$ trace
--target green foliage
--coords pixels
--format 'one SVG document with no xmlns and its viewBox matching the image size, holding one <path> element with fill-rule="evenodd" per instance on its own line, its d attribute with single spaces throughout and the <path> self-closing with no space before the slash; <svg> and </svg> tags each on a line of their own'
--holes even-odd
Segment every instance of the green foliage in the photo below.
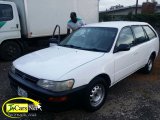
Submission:
<svg viewBox="0 0 160 120">
<path fill-rule="evenodd" d="M 99 20 L 100 22 L 107 21 L 112 21 L 112 16 L 106 14 L 106 12 L 101 12 L 103 13 L 99 13 Z"/>
<path fill-rule="evenodd" d="M 133 21 L 137 21 L 146 22 L 152 25 L 153 26 L 160 26 L 160 14 L 137 14 L 139 15 L 134 15 L 133 17 Z"/>
</svg>

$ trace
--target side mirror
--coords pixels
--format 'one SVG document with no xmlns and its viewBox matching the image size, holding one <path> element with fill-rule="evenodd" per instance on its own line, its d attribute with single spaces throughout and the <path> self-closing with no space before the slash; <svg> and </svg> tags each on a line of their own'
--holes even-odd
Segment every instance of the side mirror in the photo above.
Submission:
<svg viewBox="0 0 160 120">
<path fill-rule="evenodd" d="M 49 46 L 53 46 L 58 45 L 59 41 L 57 38 L 50 38 L 49 41 Z"/>
<path fill-rule="evenodd" d="M 116 48 L 115 52 L 124 51 L 129 51 L 130 49 L 130 45 L 126 44 L 121 44 Z"/>
</svg>

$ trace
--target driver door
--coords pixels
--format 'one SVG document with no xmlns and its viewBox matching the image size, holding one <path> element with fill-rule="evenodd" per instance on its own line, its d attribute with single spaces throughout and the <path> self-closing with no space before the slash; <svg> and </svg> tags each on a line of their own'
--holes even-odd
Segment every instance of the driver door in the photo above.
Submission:
<svg viewBox="0 0 160 120">
<path fill-rule="evenodd" d="M 115 46 L 115 49 L 118 48 L 119 45 L 124 44 L 128 44 L 130 46 L 130 50 L 126 51 L 118 51 L 114 53 L 115 65 L 115 83 L 121 80 L 129 75 L 134 72 L 137 68 L 137 49 L 138 48 L 134 47 L 134 39 L 132 31 L 130 27 L 124 27 L 121 31 L 118 38 L 117 42 Z"/>
<path fill-rule="evenodd" d="M 5 40 L 13 39 L 18 38 L 22 37 L 21 36 L 20 31 L 20 24 L 17 10 L 16 5 L 13 3 L 6 2 L 6 4 L 4 1 L 3 5 L 1 2 L 0 5 L 0 43 L 4 41 Z"/>
</svg>

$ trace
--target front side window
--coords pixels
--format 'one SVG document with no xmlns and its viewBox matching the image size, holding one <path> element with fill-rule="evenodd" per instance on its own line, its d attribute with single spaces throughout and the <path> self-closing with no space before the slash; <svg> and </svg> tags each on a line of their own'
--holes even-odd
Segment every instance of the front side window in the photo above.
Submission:
<svg viewBox="0 0 160 120">
<path fill-rule="evenodd" d="M 12 6 L 10 5 L 4 4 L 0 4 L 0 21 L 8 21 L 13 19 L 13 13 Z"/>
<path fill-rule="evenodd" d="M 119 35 L 116 45 L 116 47 L 119 47 L 119 45 L 124 44 L 128 44 L 126 45 L 132 46 L 133 44 L 134 38 L 130 27 L 126 27 L 122 29 Z"/>
<path fill-rule="evenodd" d="M 143 26 L 143 27 L 147 34 L 150 40 L 151 39 L 156 37 L 156 35 L 152 29 L 148 26 Z"/>
<path fill-rule="evenodd" d="M 105 52 L 109 52 L 112 46 L 114 41 L 117 34 L 118 29 L 116 28 L 97 27 L 83 27 L 85 28 L 81 28 L 69 36 L 58 45 L 62 46 L 69 47 L 73 48 L 86 50 L 93 51 Z"/>
<path fill-rule="evenodd" d="M 147 39 L 147 38 L 142 27 L 140 26 L 132 26 L 133 31 L 135 35 L 135 42 L 136 44 L 140 44 L 146 41 Z"/>
</svg>

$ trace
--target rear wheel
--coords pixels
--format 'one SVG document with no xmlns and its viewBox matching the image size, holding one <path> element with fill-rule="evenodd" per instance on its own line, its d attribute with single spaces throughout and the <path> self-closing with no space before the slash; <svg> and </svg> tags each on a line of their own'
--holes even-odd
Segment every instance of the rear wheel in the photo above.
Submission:
<svg viewBox="0 0 160 120">
<path fill-rule="evenodd" d="M 0 47 L 0 56 L 3 60 L 7 60 L 8 61 L 13 60 L 19 57 L 20 57 L 20 56 L 22 52 L 21 48 L 19 44 L 13 41 L 5 41 L 7 42 L 3 42 Z"/>
<path fill-rule="evenodd" d="M 153 68 L 154 58 L 155 57 L 151 56 L 148 61 L 145 67 L 142 69 L 144 73 L 149 74 L 152 70 Z"/>
<path fill-rule="evenodd" d="M 101 107 L 104 103 L 107 95 L 108 88 L 109 88 L 107 84 L 103 78 L 99 77 L 97 78 L 92 82 L 91 83 L 86 91 L 85 98 L 85 107 L 87 110 L 92 112 L 97 110 L 101 108 Z"/>
</svg>

